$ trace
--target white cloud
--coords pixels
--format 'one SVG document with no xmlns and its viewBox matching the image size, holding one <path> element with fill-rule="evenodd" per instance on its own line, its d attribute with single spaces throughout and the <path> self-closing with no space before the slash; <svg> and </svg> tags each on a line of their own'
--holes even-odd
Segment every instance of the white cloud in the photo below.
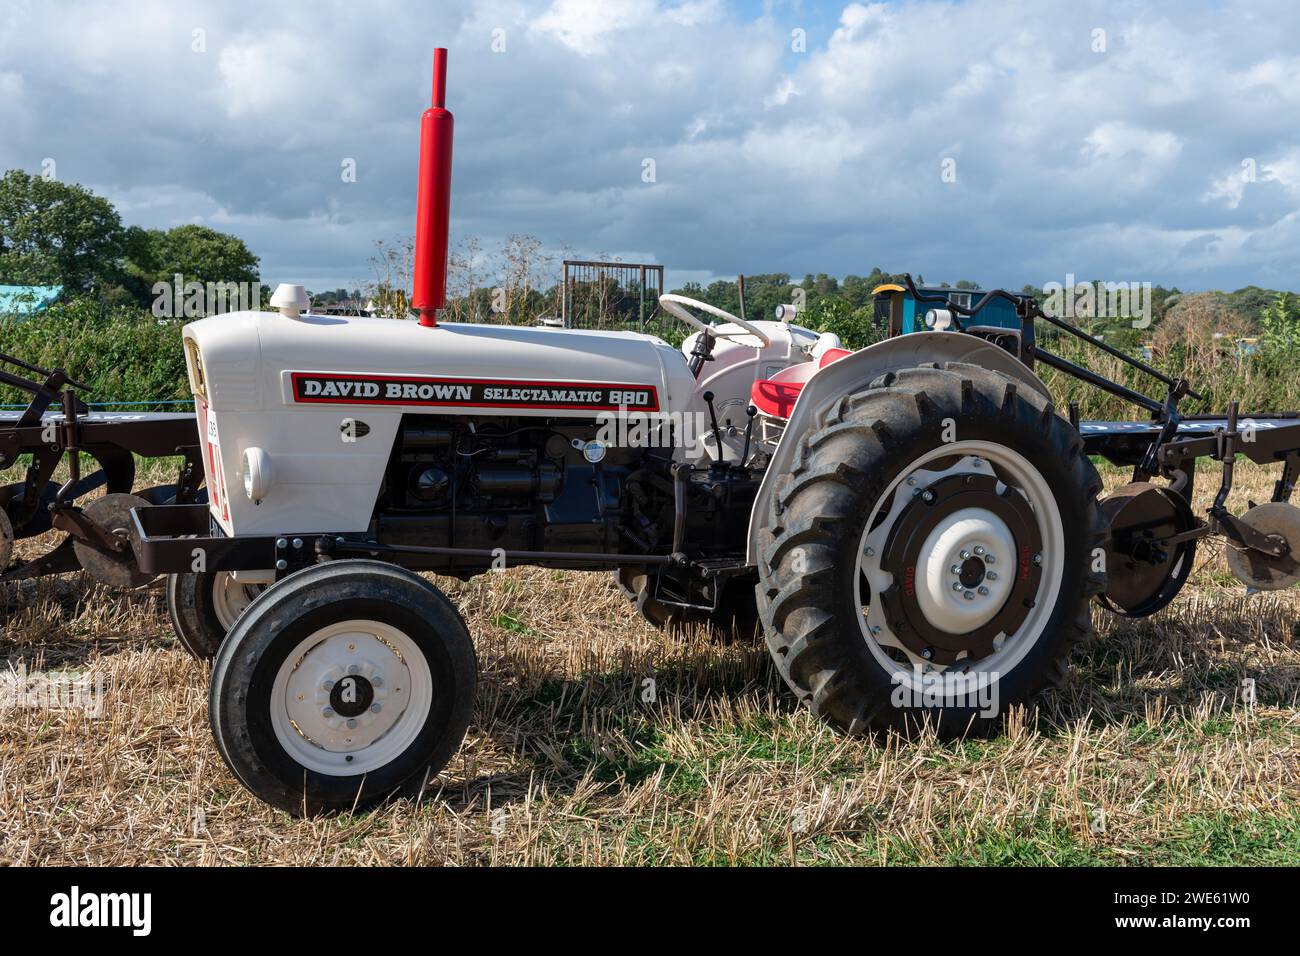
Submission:
<svg viewBox="0 0 1300 956">
<path fill-rule="evenodd" d="M 415 5 L 396 0 L 288 0 L 273 9 L 254 2 L 68 1 L 59 5 L 7 4 L 0 12 L 0 169 L 57 159 L 60 177 L 91 184 L 120 202 L 127 221 L 159 226 L 198 218 L 244 232 L 275 277 L 366 277 L 372 240 L 413 230 L 417 122 L 428 98 L 430 48 L 450 46 L 449 105 L 458 118 L 452 230 L 492 242 L 514 232 L 535 233 L 551 247 L 658 258 L 677 276 L 780 271 L 868 272 L 872 266 L 1018 286 L 1074 274 L 1200 287 L 1243 284 L 1296 273 L 1300 175 L 1300 10 L 1287 0 L 1009 4 L 989 1 L 745 5 L 717 0 L 464 0 Z M 338 166 L 345 156 L 357 160 L 358 182 L 342 183 Z M 1257 181 L 1242 184 L 1240 162 L 1257 158 Z M 807 30 L 807 53 L 789 48 L 794 27 Z M 944 157 L 957 159 L 956 183 L 939 178 Z M 1092 52 L 1092 30 L 1107 29 L 1107 52 Z M 656 160 L 657 183 L 640 181 L 646 157 Z M 190 49 L 195 28 L 206 30 L 207 53 Z M 505 31 L 506 53 L 492 52 L 493 30 Z"/>
<path fill-rule="evenodd" d="M 304 38 L 288 31 L 275 31 L 264 36 L 237 40 L 222 46 L 217 53 L 218 69 L 223 85 L 222 103 L 228 116 L 238 117 L 292 104 L 302 86 L 311 79 L 310 49 Z"/>
<path fill-rule="evenodd" d="M 608 51 L 612 35 L 636 27 L 650 27 L 662 14 L 654 0 L 554 0 L 550 7 L 532 22 L 530 29 L 539 34 L 551 35 L 569 48 L 585 56 L 590 56 Z"/>
</svg>

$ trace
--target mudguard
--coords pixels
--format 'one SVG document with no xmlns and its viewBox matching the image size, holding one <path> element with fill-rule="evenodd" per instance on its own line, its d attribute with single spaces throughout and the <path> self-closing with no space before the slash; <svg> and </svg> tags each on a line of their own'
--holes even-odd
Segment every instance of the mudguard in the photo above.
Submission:
<svg viewBox="0 0 1300 956">
<path fill-rule="evenodd" d="M 1002 373 L 1024 383 L 1052 401 L 1050 391 L 1031 369 L 1005 350 L 969 334 L 953 332 L 923 332 L 892 338 L 865 348 L 828 365 L 815 373 L 802 390 L 756 496 L 750 518 L 747 542 L 747 563 L 758 564 L 757 543 L 759 532 L 767 526 L 770 500 L 779 477 L 788 472 L 802 436 L 821 427 L 828 409 L 840 397 L 863 389 L 874 379 L 888 372 L 935 362 L 964 362 Z"/>
</svg>

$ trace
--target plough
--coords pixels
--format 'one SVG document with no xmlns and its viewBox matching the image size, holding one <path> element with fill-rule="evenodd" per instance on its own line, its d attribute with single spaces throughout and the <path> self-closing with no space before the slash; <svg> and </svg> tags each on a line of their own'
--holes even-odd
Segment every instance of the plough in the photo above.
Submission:
<svg viewBox="0 0 1300 956">
<path fill-rule="evenodd" d="M 147 504 L 184 504 L 205 500 L 201 487 L 204 476 L 194 415 L 187 413 L 151 413 L 92 411 L 79 395 L 88 389 L 61 370 L 41 368 L 0 352 L 0 383 L 31 394 L 30 403 L 23 410 L 0 410 L 0 472 L 26 460 L 22 480 L 0 486 L 0 583 L 83 570 L 99 583 L 135 587 L 151 579 L 140 571 L 127 537 L 130 509 Z M 136 458 L 182 457 L 176 482 L 135 490 Z M 43 535 L 53 529 L 65 535 L 45 553 L 22 561 L 14 557 L 15 541 Z M 55 472 L 61 462 L 66 462 L 67 478 L 56 485 Z M 83 476 L 82 455 L 91 459 L 98 467 Z M 101 488 L 105 494 L 88 500 L 87 496 Z"/>
</svg>

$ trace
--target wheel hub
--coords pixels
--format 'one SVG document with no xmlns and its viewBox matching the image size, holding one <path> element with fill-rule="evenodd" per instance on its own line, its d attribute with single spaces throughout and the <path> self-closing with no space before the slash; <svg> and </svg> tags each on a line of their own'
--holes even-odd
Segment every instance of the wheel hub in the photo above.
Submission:
<svg viewBox="0 0 1300 956">
<path fill-rule="evenodd" d="M 306 652 L 285 682 L 285 706 L 292 729 L 304 743 L 332 754 L 349 755 L 378 743 L 399 721 L 411 697 L 412 674 L 403 658 L 378 635 L 349 629 L 334 633 Z"/>
<path fill-rule="evenodd" d="M 986 579 L 987 567 L 986 562 L 979 557 L 973 556 L 964 560 L 958 568 L 957 574 L 958 582 L 962 588 L 967 589 L 975 588 Z"/>
<path fill-rule="evenodd" d="M 330 707 L 343 718 L 353 718 L 365 713 L 374 702 L 375 694 L 374 687 L 370 680 L 360 675 L 347 675 L 335 684 L 329 694 Z"/>
<path fill-rule="evenodd" d="M 999 638 L 1015 632 L 1027 617 L 1039 584 L 1042 544 L 1034 514 L 1024 495 L 1008 487 L 986 469 L 984 474 L 950 473 L 913 486 L 914 494 L 895 519 L 884 548 L 881 568 L 893 575 L 893 584 L 881 592 L 880 599 L 890 629 L 907 649 L 935 665 L 980 659 L 994 652 Z"/>
</svg>

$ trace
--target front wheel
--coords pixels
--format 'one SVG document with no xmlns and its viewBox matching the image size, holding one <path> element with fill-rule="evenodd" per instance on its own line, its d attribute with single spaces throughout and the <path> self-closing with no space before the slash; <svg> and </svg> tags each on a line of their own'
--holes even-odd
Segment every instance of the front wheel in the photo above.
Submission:
<svg viewBox="0 0 1300 956">
<path fill-rule="evenodd" d="M 193 656 L 201 660 L 211 659 L 241 614 L 265 588 L 264 584 L 238 582 L 229 571 L 175 573 L 168 575 L 166 583 L 166 602 L 170 620 L 179 643 Z"/>
<path fill-rule="evenodd" d="M 802 438 L 796 467 L 778 483 L 761 548 L 759 605 L 770 650 L 786 683 L 819 715 L 848 732 L 933 726 L 943 736 L 996 730 L 1005 711 L 1063 680 L 1070 651 L 1090 630 L 1089 599 L 1104 588 L 1105 521 L 1096 499 L 1101 484 L 1075 429 L 1039 394 L 1007 377 L 972 365 L 948 364 L 891 372 L 832 408 L 822 429 Z"/>
<path fill-rule="evenodd" d="M 219 751 L 240 782 L 261 799 L 296 816 L 370 806 L 393 796 L 416 795 L 436 776 L 462 743 L 473 708 L 477 663 L 469 633 L 458 611 L 438 589 L 409 571 L 375 561 L 346 560 L 309 567 L 282 580 L 250 606 L 220 648 L 214 664 L 210 690 L 210 721 Z"/>
</svg>

